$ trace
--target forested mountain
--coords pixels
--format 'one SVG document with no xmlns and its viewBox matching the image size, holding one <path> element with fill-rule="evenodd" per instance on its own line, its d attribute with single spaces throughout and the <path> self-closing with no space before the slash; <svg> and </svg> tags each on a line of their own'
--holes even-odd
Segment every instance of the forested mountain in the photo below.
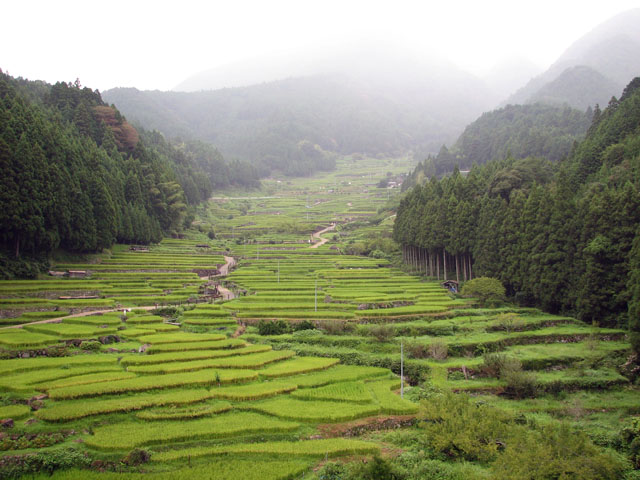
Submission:
<svg viewBox="0 0 640 480">
<path fill-rule="evenodd" d="M 504 159 L 508 157 L 519 159 L 530 157 L 541 157 L 554 162 L 568 156 L 575 142 L 583 138 L 591 122 L 593 112 L 590 108 L 583 112 L 567 106 L 556 106 L 540 104 L 531 105 L 509 105 L 503 108 L 482 114 L 477 120 L 467 126 L 451 149 L 442 147 L 437 155 L 428 155 L 426 159 L 418 164 L 409 178 L 403 185 L 405 189 L 418 183 L 434 175 L 440 175 L 453 171 L 455 166 L 463 170 L 469 169 L 474 164 L 481 165 L 493 160 Z"/>
<path fill-rule="evenodd" d="M 395 239 L 402 244 L 411 263 L 433 274 L 446 270 L 449 278 L 463 277 L 471 271 L 474 276 L 484 275 L 499 278 L 515 298 L 524 304 L 538 305 L 548 311 L 574 313 L 587 322 L 623 326 L 630 322 L 635 332 L 640 332 L 640 153 L 640 78 L 635 78 L 625 90 L 619 101 L 613 101 L 603 112 L 595 111 L 586 139 L 576 147 L 569 158 L 555 166 L 539 159 L 503 160 L 476 167 L 465 177 L 458 172 L 441 180 L 434 177 L 424 185 L 416 186 L 401 202 L 394 229 Z"/>
<path fill-rule="evenodd" d="M 115 104 L 130 120 L 160 131 L 170 137 L 178 136 L 195 138 L 216 145 L 225 156 L 249 161 L 265 175 L 274 172 L 296 175 L 334 168 L 333 154 L 365 153 L 371 155 L 400 155 L 419 147 L 434 152 L 444 143 L 452 141 L 469 121 L 496 103 L 497 97 L 478 79 L 457 69 L 444 61 L 421 64 L 382 55 L 359 64 L 355 58 L 347 73 L 333 71 L 289 78 L 243 87 L 184 92 L 139 91 L 135 89 L 113 89 L 103 93 L 104 99 Z M 205 89 L 209 76 L 205 75 L 195 83 Z"/>
<path fill-rule="evenodd" d="M 0 179 L 0 247 L 15 257 L 34 255 L 43 256 L 57 247 L 72 251 L 96 251 L 112 245 L 115 241 L 143 243 L 159 241 L 162 234 L 181 230 L 190 205 L 198 204 L 210 196 L 213 182 L 230 183 L 229 167 L 217 152 L 200 145 L 173 147 L 161 134 L 135 130 L 116 109 L 104 103 L 99 93 L 79 84 L 30 82 L 0 73 L 0 167 L 3 173 Z"/>
<path fill-rule="evenodd" d="M 506 100 L 504 104 L 520 104 L 541 101 L 552 103 L 567 103 L 575 108 L 584 109 L 589 105 L 594 107 L 596 102 L 602 105 L 619 92 L 628 80 L 640 74 L 640 9 L 634 9 L 622 13 L 604 22 L 570 46 L 546 72 L 532 79 L 523 87 Z"/>
</svg>

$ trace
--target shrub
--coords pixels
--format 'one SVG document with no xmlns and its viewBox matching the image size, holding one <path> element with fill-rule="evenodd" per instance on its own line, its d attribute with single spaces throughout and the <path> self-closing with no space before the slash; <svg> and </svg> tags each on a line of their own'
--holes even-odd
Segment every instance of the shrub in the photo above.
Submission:
<svg viewBox="0 0 640 480">
<path fill-rule="evenodd" d="M 497 315 L 493 323 L 493 327 L 496 329 L 505 331 L 508 334 L 515 330 L 522 328 L 523 323 L 518 314 L 512 313 L 502 313 Z"/>
<path fill-rule="evenodd" d="M 258 324 L 258 331 L 260 335 L 279 335 L 289 333 L 290 329 L 290 325 L 286 322 L 282 320 L 277 320 L 271 321 L 261 320 Z"/>
<path fill-rule="evenodd" d="M 506 291 L 500 280 L 487 277 L 479 277 L 465 283 L 461 292 L 464 297 L 473 297 L 477 298 L 480 304 L 486 307 L 492 307 L 500 305 L 505 299 Z"/>
<path fill-rule="evenodd" d="M 589 480 L 602 480 L 623 478 L 625 467 L 623 459 L 618 455 L 598 449 L 589 439 L 586 434 L 574 430 L 567 424 L 548 424 L 538 430 L 522 429 L 518 435 L 514 435 L 507 443 L 504 451 L 492 466 L 493 476 L 496 480 L 506 480 L 526 478 L 553 478 Z"/>
<path fill-rule="evenodd" d="M 483 357 L 483 364 L 481 368 L 484 375 L 499 378 L 503 369 L 512 370 L 521 370 L 521 363 L 517 358 L 509 356 L 503 353 L 495 352 L 485 353 Z"/>
<path fill-rule="evenodd" d="M 141 464 L 149 462 L 151 456 L 149 452 L 145 450 L 141 449 L 134 449 L 122 460 L 122 464 L 123 463 L 130 466 L 137 466 Z"/>
<path fill-rule="evenodd" d="M 373 325 L 369 330 L 369 334 L 373 337 L 380 342 L 385 342 L 390 340 L 394 335 L 394 331 L 393 327 L 386 325 Z"/>
<path fill-rule="evenodd" d="M 80 345 L 80 349 L 90 351 L 95 351 L 99 350 L 102 344 L 98 341 L 83 341 Z"/>
<path fill-rule="evenodd" d="M 347 474 L 347 470 L 343 463 L 339 463 L 331 462 L 324 465 L 316 474 L 319 480 L 339 480 L 346 479 Z"/>
<path fill-rule="evenodd" d="M 405 346 L 408 356 L 412 358 L 420 359 L 429 358 L 429 349 L 427 345 L 422 343 L 414 342 L 408 342 Z"/>
<path fill-rule="evenodd" d="M 312 330 L 316 329 L 314 323 L 308 320 L 304 320 L 295 324 L 294 325 L 294 331 Z"/>
<path fill-rule="evenodd" d="M 505 390 L 505 394 L 515 398 L 527 398 L 536 396 L 538 389 L 538 383 L 536 375 L 532 372 L 526 372 L 522 370 L 521 362 L 517 361 L 510 361 L 502 367 L 500 374 L 500 378 L 506 382 Z"/>
<path fill-rule="evenodd" d="M 392 463 L 376 455 L 372 460 L 366 463 L 362 462 L 355 464 L 350 471 L 348 478 L 355 480 L 400 480 L 406 477 L 392 464 Z"/>
<path fill-rule="evenodd" d="M 446 343 L 442 340 L 436 339 L 431 342 L 428 348 L 428 353 L 430 357 L 439 360 L 443 360 L 447 358 L 448 354 L 448 347 Z"/>
</svg>

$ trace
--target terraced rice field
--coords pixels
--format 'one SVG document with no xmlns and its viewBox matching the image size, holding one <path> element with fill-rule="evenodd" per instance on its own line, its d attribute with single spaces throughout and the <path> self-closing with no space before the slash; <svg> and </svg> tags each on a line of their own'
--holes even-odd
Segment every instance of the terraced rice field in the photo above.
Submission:
<svg viewBox="0 0 640 480">
<path fill-rule="evenodd" d="M 155 479 L 191 478 L 314 479 L 313 467 L 331 458 L 372 456 L 381 451 L 380 437 L 334 438 L 324 433 L 343 423 L 419 416 L 419 400 L 439 391 L 469 392 L 483 402 L 544 422 L 570 417 L 578 404 L 589 422 L 585 430 L 595 438 L 610 438 L 621 418 L 640 411 L 638 392 L 616 368 L 630 348 L 623 330 L 587 326 L 577 320 L 521 308 L 482 309 L 473 300 L 451 295 L 436 282 L 395 268 L 392 255 L 357 256 L 344 254 L 359 243 L 389 235 L 392 217 L 366 224 L 393 195 L 373 188 L 368 161 L 344 171 L 285 184 L 266 180 L 264 199 L 212 199 L 208 208 L 198 213 L 198 225 L 182 239 L 168 239 L 144 252 L 130 251 L 128 246 L 115 246 L 112 253 L 85 263 L 60 263 L 53 270 L 86 270 L 91 275 L 82 279 L 44 278 L 32 281 L 0 282 L 1 326 L 24 324 L 23 328 L 0 329 L 0 418 L 13 418 L 16 438 L 1 442 L 7 457 L 36 452 L 75 451 L 111 471 L 100 473 L 85 468 L 57 471 L 52 479 L 123 478 L 116 470 L 125 469 L 128 478 Z M 490 368 L 506 358 L 518 363 L 524 372 L 534 375 L 539 398 L 513 399 L 508 381 Z M 224 256 L 233 256 L 239 264 L 227 277 L 211 279 L 231 290 L 237 298 L 227 301 L 203 297 L 210 272 L 224 262 Z M 310 248 L 311 233 L 336 222 L 336 231 L 324 234 L 330 241 L 318 248 Z M 137 466 L 123 462 L 142 450 L 150 455 L 149 461 Z M 399 396 L 401 369 L 414 386 L 405 385 L 405 398 Z M 105 311 L 84 317 L 71 314 L 93 310 Z M 204 235 L 213 226 L 217 236 L 213 240 Z M 362 222 L 353 230 L 346 222 Z"/>
</svg>

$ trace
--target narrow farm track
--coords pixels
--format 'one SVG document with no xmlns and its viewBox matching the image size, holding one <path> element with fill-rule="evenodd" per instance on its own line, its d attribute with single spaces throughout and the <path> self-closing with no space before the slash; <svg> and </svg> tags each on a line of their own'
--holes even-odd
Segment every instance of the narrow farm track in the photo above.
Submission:
<svg viewBox="0 0 640 480">
<path fill-rule="evenodd" d="M 18 329 L 30 325 L 42 324 L 55 323 L 60 323 L 64 319 L 73 318 L 106 313 L 121 311 L 124 309 L 122 308 L 112 308 L 114 309 L 99 310 L 95 310 L 68 315 L 61 317 L 52 318 L 44 320 L 37 321 L 4 327 L 0 328 L 0 330 L 7 329 Z M 141 306 L 135 308 L 138 310 L 144 310 L 148 311 L 157 308 L 154 306 Z"/>
<path fill-rule="evenodd" d="M 329 231 L 335 230 L 336 226 L 335 222 L 329 226 L 317 232 L 312 234 L 313 239 L 318 239 L 319 241 L 313 244 L 310 248 L 314 249 L 319 247 L 330 241 L 326 238 L 321 237 L 321 235 Z"/>
</svg>

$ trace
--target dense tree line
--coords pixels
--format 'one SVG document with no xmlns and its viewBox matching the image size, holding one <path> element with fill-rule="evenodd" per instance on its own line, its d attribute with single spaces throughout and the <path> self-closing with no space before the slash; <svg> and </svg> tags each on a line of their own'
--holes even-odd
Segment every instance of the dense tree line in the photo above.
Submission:
<svg viewBox="0 0 640 480">
<path fill-rule="evenodd" d="M 114 107 L 106 105 L 98 92 L 82 86 L 78 81 L 72 84 L 60 82 L 54 85 L 12 78 L 0 72 L 0 166 L 2 173 L 0 180 L 0 247 L 14 257 L 44 255 L 56 248 L 82 252 L 99 250 L 110 246 L 116 241 L 141 243 L 158 242 L 163 234 L 181 230 L 190 207 L 208 199 L 213 187 L 230 181 L 228 177 L 217 180 L 216 168 L 231 169 L 213 148 L 201 153 L 172 145 L 156 132 L 137 131 Z M 246 171 L 241 182 L 255 181 L 256 175 Z M 216 158 L 205 170 L 208 155 Z"/>
<path fill-rule="evenodd" d="M 517 160 L 509 158 L 473 168 L 465 177 L 456 169 L 453 174 L 440 180 L 435 177 L 411 190 L 400 204 L 394 229 L 394 237 L 402 245 L 406 261 L 431 275 L 454 279 L 480 275 L 498 278 L 506 285 L 509 294 L 524 304 L 540 306 L 548 311 L 574 314 L 585 321 L 610 326 L 631 326 L 637 349 L 640 330 L 640 129 L 640 78 L 636 78 L 625 90 L 620 100 L 614 98 L 604 111 L 596 111 L 585 140 L 576 146 L 568 160 L 555 164 L 536 158 Z"/>
<path fill-rule="evenodd" d="M 576 142 L 583 139 L 594 114 L 590 107 L 584 112 L 565 106 L 552 106 L 539 103 L 527 105 L 509 105 L 503 108 L 482 114 L 478 119 L 467 126 L 450 150 L 444 145 L 436 155 L 425 155 L 426 159 L 419 163 L 406 184 L 405 189 L 423 181 L 430 176 L 450 173 L 456 165 L 463 170 L 470 169 L 473 164 L 483 165 L 492 160 L 514 157 L 518 159 L 529 157 L 543 157 L 548 160 L 556 162 L 568 156 Z"/>
</svg>

